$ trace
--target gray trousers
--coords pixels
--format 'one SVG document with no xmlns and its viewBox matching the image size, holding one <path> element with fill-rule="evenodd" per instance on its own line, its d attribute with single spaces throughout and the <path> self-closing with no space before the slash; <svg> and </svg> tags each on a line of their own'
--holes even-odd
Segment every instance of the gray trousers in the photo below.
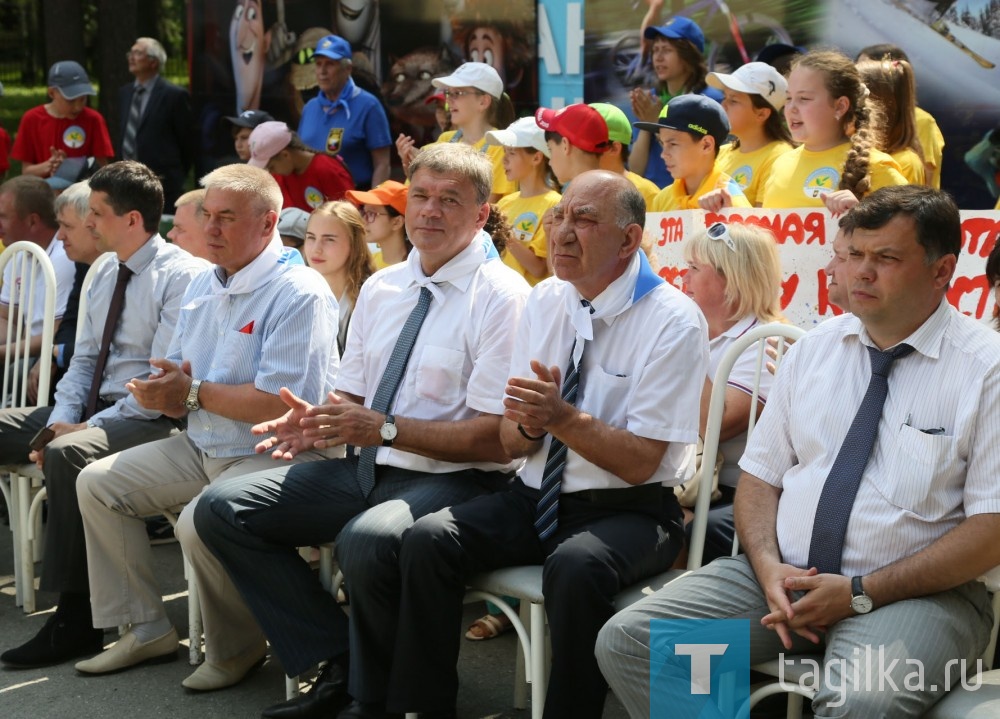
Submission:
<svg viewBox="0 0 1000 719">
<path fill-rule="evenodd" d="M 820 678 L 820 687 L 812 706 L 815 716 L 866 719 L 919 717 L 945 693 L 948 660 L 963 660 L 974 674 L 976 660 L 985 648 L 992 622 L 991 608 L 984 585 L 973 581 L 949 591 L 886 605 L 866 615 L 851 616 L 830 627 L 820 648 L 799 637 L 791 651 L 784 650 L 776 633 L 760 625 L 760 620 L 769 610 L 748 559 L 742 557 L 722 558 L 682 578 L 615 615 L 599 633 L 596 654 L 601 670 L 633 719 L 650 717 L 650 620 L 678 618 L 750 618 L 750 663 L 754 664 L 778 658 L 782 654 L 822 653 L 830 667 Z M 923 667 L 923 691 L 906 690 L 905 678 L 916 670 L 908 660 L 919 660 Z M 893 691 L 888 680 L 880 688 L 878 678 L 883 667 L 899 691 Z M 690 693 L 689 679 L 680 680 L 670 691 Z M 950 682 L 954 683 L 961 678 L 956 666 L 950 666 Z M 867 646 L 873 647 L 871 655 L 862 649 Z M 880 660 L 878 647 L 885 647 Z"/>
<path fill-rule="evenodd" d="M 355 475 L 355 458 L 318 461 L 245 476 L 207 488 L 194 511 L 194 525 L 204 545 L 220 560 L 259 623 L 289 676 L 296 676 L 323 660 L 351 652 L 351 694 L 362 701 L 370 693 L 365 686 L 367 676 L 384 676 L 390 663 L 398 614 L 400 584 L 398 558 L 403 533 L 419 517 L 505 486 L 508 478 L 500 474 L 469 470 L 444 474 L 428 474 L 377 465 L 375 489 L 367 499 L 362 496 Z M 295 549 L 337 540 L 337 556 L 352 599 L 350 630 L 347 617 Z"/>
<path fill-rule="evenodd" d="M 42 591 L 85 593 L 89 591 L 84 533 L 75 488 L 78 475 L 89 464 L 108 455 L 179 432 L 175 422 L 163 417 L 153 420 L 123 420 L 111 422 L 100 428 L 83 429 L 55 439 L 45 449 L 43 472 L 48 504 L 48 519 L 40 585 Z M 32 409 L 8 409 L 0 411 L 0 464 L 28 463 L 28 443 L 35 434 L 48 423 L 52 407 L 40 407 Z"/>
</svg>

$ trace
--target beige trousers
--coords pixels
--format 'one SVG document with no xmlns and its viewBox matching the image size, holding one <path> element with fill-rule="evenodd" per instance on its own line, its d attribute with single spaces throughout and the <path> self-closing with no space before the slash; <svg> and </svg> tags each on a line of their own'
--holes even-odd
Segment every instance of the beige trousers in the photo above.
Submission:
<svg viewBox="0 0 1000 719">
<path fill-rule="evenodd" d="M 208 661 L 219 662 L 251 651 L 264 643 L 264 636 L 223 568 L 200 540 L 193 525 L 192 512 L 202 489 L 212 483 L 275 467 L 280 462 L 266 454 L 212 459 L 195 447 L 186 433 L 152 442 L 107 457 L 89 465 L 78 475 L 77 492 L 85 533 L 94 626 L 104 628 L 157 620 L 167 615 L 155 574 L 144 519 L 164 511 L 180 512 L 176 533 L 198 583 Z M 298 455 L 292 463 L 325 458 L 319 451 Z"/>
</svg>

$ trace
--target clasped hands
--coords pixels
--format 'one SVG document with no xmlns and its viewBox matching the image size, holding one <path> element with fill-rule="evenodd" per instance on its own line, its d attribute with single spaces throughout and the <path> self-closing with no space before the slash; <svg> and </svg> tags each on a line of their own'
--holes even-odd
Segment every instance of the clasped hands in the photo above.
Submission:
<svg viewBox="0 0 1000 719">
<path fill-rule="evenodd" d="M 756 572 L 771 612 L 760 619 L 763 626 L 776 631 L 786 649 L 792 649 L 792 633 L 815 643 L 820 643 L 820 635 L 837 622 L 853 614 L 851 607 L 852 592 L 850 578 L 833 574 L 819 574 L 815 568 L 803 569 L 775 561 L 770 561 Z M 804 593 L 798 599 L 794 599 L 794 593 Z"/>
<path fill-rule="evenodd" d="M 547 432 L 555 432 L 576 414 L 575 407 L 563 400 L 561 389 L 561 369 L 557 366 L 548 367 L 533 359 L 530 364 L 531 369 L 535 374 L 535 378 L 513 377 L 509 378 L 503 402 L 505 408 L 504 417 L 521 425 L 525 432 L 533 436 L 542 437 Z"/>
<path fill-rule="evenodd" d="M 274 459 L 290 460 L 301 452 L 347 444 L 360 447 L 381 445 L 382 439 L 379 431 L 387 416 L 329 391 L 327 398 L 328 404 L 312 405 L 285 388 L 281 388 L 279 396 L 290 409 L 282 416 L 253 426 L 251 432 L 256 435 L 270 435 L 254 446 L 257 453 L 270 451 Z"/>
<path fill-rule="evenodd" d="M 182 418 L 188 413 L 185 403 L 192 383 L 191 364 L 186 360 L 179 365 L 164 359 L 151 359 L 149 364 L 158 371 L 151 374 L 146 380 L 132 379 L 124 385 L 135 398 L 139 405 L 146 409 L 157 411 L 170 418 Z"/>
</svg>

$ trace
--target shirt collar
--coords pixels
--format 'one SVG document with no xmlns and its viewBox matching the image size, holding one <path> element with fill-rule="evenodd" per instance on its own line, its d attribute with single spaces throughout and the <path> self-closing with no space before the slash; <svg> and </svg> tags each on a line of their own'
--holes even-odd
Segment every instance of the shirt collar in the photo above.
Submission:
<svg viewBox="0 0 1000 719">
<path fill-rule="evenodd" d="M 134 275 L 139 275 L 144 269 L 150 265 L 159 251 L 166 243 L 158 233 L 155 233 L 137 250 L 124 263 L 132 271 Z"/>
<path fill-rule="evenodd" d="M 920 327 L 901 342 L 912 346 L 914 350 L 931 359 L 936 359 L 940 357 L 942 343 L 954 311 L 944 297 L 936 309 Z M 857 336 L 861 343 L 870 346 L 877 348 L 860 319 L 855 317 L 845 336 Z"/>
<path fill-rule="evenodd" d="M 352 77 L 348 77 L 344 86 L 338 96 L 337 100 L 331 100 L 321 91 L 317 96 L 321 107 L 326 115 L 333 115 L 338 109 L 342 107 L 348 120 L 350 119 L 351 115 L 350 107 L 348 101 L 356 96 L 361 91 L 354 82 Z"/>
<path fill-rule="evenodd" d="M 428 287 L 438 302 L 445 298 L 439 285 L 448 282 L 464 293 L 470 285 L 474 274 L 483 263 L 500 257 L 489 234 L 480 229 L 466 247 L 428 278 L 421 267 L 419 251 L 415 248 L 410 252 L 407 261 L 411 276 L 411 284 Z"/>
<path fill-rule="evenodd" d="M 153 76 L 147 80 L 143 82 L 136 80 L 134 82 L 134 88 L 138 88 L 141 87 L 145 89 L 147 93 L 151 90 L 157 79 L 159 76 L 158 74 Z"/>
<path fill-rule="evenodd" d="M 739 320 L 731 327 L 727 330 L 721 333 L 717 337 L 724 337 L 732 339 L 737 339 L 750 329 L 757 324 L 758 320 L 754 315 L 747 315 Z"/>
</svg>

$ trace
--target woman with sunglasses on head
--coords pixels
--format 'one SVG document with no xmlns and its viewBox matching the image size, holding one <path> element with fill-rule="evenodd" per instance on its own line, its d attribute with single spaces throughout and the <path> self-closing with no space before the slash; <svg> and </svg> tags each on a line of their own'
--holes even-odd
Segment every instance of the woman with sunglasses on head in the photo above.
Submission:
<svg viewBox="0 0 1000 719">
<path fill-rule="evenodd" d="M 369 191 L 348 191 L 344 196 L 358 207 L 367 227 L 367 242 L 376 244 L 380 250 L 373 255 L 374 269 L 379 270 L 406 260 L 412 247 L 406 235 L 405 224 L 405 214 L 408 188 L 400 182 L 388 180 Z"/>
<path fill-rule="evenodd" d="M 769 230 L 749 225 L 716 223 L 686 242 L 684 256 L 688 266 L 683 283 L 684 292 L 699 306 L 707 321 L 709 341 L 709 367 L 702 396 L 700 434 L 704 436 L 715 373 L 726 351 L 733 342 L 756 325 L 782 320 L 780 303 L 782 273 L 776 241 Z M 752 406 L 752 389 L 756 381 L 757 345 L 743 352 L 734 366 L 728 380 L 718 448 L 724 460 L 719 479 L 720 496 L 710 511 L 706 535 L 703 562 L 730 554 L 734 535 L 732 504 L 740 471 L 737 463 L 743 451 L 751 411 L 760 413 L 766 400 L 773 377 L 767 370 L 761 371 L 757 407 Z M 702 481 L 711 481 L 712 467 L 702 467 Z"/>
<path fill-rule="evenodd" d="M 453 130 L 442 133 L 437 142 L 460 142 L 470 145 L 484 154 L 491 160 L 494 170 L 491 203 L 517 190 L 516 183 L 507 180 L 503 164 L 504 150 L 501 146 L 487 144 L 486 133 L 497 128 L 507 128 L 515 118 L 510 98 L 504 91 L 503 82 L 495 69 L 488 64 L 477 62 L 466 62 L 450 75 L 432 80 L 433 86 L 444 91 Z M 417 149 L 412 137 L 401 135 L 397 138 L 396 145 L 405 172 Z"/>
</svg>

